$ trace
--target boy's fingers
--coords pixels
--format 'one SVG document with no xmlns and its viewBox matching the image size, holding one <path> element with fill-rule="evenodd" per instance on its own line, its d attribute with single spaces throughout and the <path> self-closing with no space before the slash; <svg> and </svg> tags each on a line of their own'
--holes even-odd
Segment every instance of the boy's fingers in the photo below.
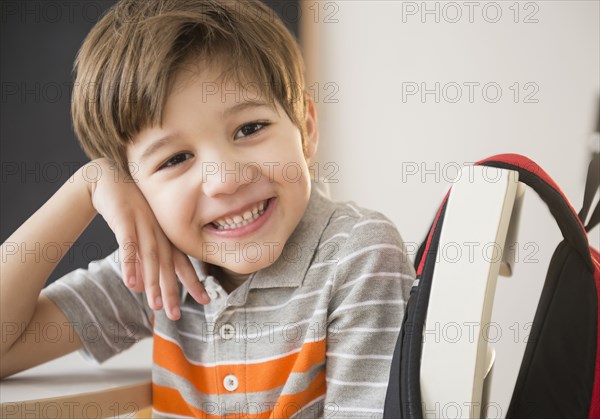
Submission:
<svg viewBox="0 0 600 419">
<path fill-rule="evenodd" d="M 119 240 L 119 250 L 122 269 L 122 277 L 127 287 L 132 288 L 136 286 L 136 261 L 137 257 L 135 232 L 131 232 L 126 235 L 126 238 Z"/>
<path fill-rule="evenodd" d="M 169 268 L 161 264 L 160 286 L 163 298 L 164 306 L 167 317 L 172 320 L 177 320 L 180 318 L 179 297 L 179 288 L 175 274 L 172 266 Z"/>
<path fill-rule="evenodd" d="M 204 286 L 200 281 L 188 257 L 176 248 L 173 249 L 173 260 L 175 265 L 175 269 L 178 276 L 183 285 L 197 302 L 201 304 L 206 304 L 210 302 L 210 298 L 206 292 Z"/>
<path fill-rule="evenodd" d="M 138 252 L 141 263 L 143 280 L 149 307 L 155 311 L 162 309 L 163 305 L 159 283 L 159 259 L 158 246 L 152 228 L 143 223 L 139 223 L 136 230 L 138 235 L 140 246 Z"/>
<path fill-rule="evenodd" d="M 136 292 L 140 293 L 145 291 L 145 287 L 142 269 L 142 264 L 138 253 L 136 263 L 136 286 L 132 289 Z"/>
<path fill-rule="evenodd" d="M 161 232 L 157 232 L 157 236 L 159 244 L 160 260 L 160 277 L 159 282 L 167 317 L 172 320 L 177 320 L 180 318 L 179 299 L 179 288 L 175 274 L 171 252 L 171 246 L 169 241 Z"/>
</svg>

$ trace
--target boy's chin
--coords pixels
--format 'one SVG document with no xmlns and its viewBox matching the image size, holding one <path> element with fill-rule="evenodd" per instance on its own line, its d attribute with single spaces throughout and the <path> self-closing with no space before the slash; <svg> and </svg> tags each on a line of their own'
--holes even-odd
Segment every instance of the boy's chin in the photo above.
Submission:
<svg viewBox="0 0 600 419">
<path fill-rule="evenodd" d="M 275 245 L 274 247 L 262 249 L 259 254 L 241 251 L 235 252 L 227 252 L 214 254 L 210 257 L 202 258 L 205 263 L 221 269 L 227 274 L 240 275 L 248 275 L 268 267 L 275 263 L 283 254 L 282 249 Z"/>
<path fill-rule="evenodd" d="M 228 274 L 241 275 L 248 275 L 260 270 L 266 268 L 274 263 L 274 261 L 264 260 L 259 260 L 259 261 L 231 263 L 219 263 L 218 267 Z"/>
</svg>

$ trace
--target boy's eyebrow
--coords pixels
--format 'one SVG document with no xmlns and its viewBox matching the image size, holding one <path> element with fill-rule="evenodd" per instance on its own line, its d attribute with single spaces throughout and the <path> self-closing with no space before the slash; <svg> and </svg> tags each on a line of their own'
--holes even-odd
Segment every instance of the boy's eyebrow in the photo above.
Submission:
<svg viewBox="0 0 600 419">
<path fill-rule="evenodd" d="M 266 102 L 258 100 L 252 100 L 248 101 L 244 101 L 232 106 L 224 111 L 223 114 L 224 117 L 228 117 L 229 115 L 234 113 L 239 112 L 247 108 L 256 107 L 260 107 L 265 106 L 275 110 L 274 106 Z"/>
<path fill-rule="evenodd" d="M 253 100 L 255 101 L 246 101 L 238 103 L 230 107 L 223 112 L 223 117 L 225 118 L 232 114 L 236 113 L 248 108 L 257 107 L 261 107 L 265 106 L 271 109 L 276 110 L 274 106 L 266 102 Z M 153 142 L 145 149 L 140 158 L 140 163 L 143 163 L 149 156 L 153 154 L 159 149 L 166 145 L 169 141 L 174 135 L 169 134 Z"/>
<path fill-rule="evenodd" d="M 161 138 L 153 142 L 145 149 L 140 158 L 140 163 L 143 163 L 149 156 L 153 154 L 159 149 L 166 145 L 172 137 L 172 135 L 168 135 L 166 136 Z"/>
</svg>

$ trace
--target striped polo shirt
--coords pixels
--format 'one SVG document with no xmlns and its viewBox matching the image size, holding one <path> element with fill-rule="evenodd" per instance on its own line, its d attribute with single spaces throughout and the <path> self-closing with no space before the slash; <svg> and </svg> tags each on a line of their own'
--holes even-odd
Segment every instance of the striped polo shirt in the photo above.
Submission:
<svg viewBox="0 0 600 419">
<path fill-rule="evenodd" d="M 415 274 L 400 235 L 392 222 L 380 213 L 360 207 L 352 202 L 332 202 L 313 183 L 309 202 L 302 218 L 285 245 L 281 256 L 271 265 L 252 274 L 231 293 L 227 293 L 214 276 L 208 275 L 207 264 L 189 257 L 212 300 L 208 305 L 200 305 L 181 287 L 181 319 L 170 321 L 162 310 L 154 312 L 148 305 L 144 294 L 131 291 L 123 284 L 117 250 L 107 257 L 90 263 L 87 269 L 77 269 L 49 285 L 42 292 L 58 305 L 75 328 L 85 346 L 80 352 L 86 359 L 100 363 L 147 337 L 153 337 L 153 418 L 214 418 L 226 416 L 256 418 L 375 418 L 382 417 L 392 355 Z"/>
</svg>

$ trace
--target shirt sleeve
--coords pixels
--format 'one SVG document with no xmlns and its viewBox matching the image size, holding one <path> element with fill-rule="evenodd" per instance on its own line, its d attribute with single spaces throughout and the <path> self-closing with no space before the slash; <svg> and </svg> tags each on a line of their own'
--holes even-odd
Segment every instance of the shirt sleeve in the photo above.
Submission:
<svg viewBox="0 0 600 419">
<path fill-rule="evenodd" d="M 152 311 L 147 304 L 144 293 L 136 293 L 128 288 L 123 283 L 117 249 L 104 259 L 90 262 L 87 269 L 77 269 L 60 278 L 43 289 L 41 294 L 46 296 L 60 308 L 81 339 L 84 346 L 79 352 L 86 361 L 99 364 L 131 346 L 144 338 L 152 336 Z"/>
<path fill-rule="evenodd" d="M 392 356 L 415 274 L 412 264 L 400 235 L 392 222 L 384 216 L 374 211 L 361 215 L 350 228 L 348 239 L 340 249 L 331 297 L 328 320 L 326 367 L 327 389 L 325 403 L 325 418 L 382 418 Z"/>
</svg>

